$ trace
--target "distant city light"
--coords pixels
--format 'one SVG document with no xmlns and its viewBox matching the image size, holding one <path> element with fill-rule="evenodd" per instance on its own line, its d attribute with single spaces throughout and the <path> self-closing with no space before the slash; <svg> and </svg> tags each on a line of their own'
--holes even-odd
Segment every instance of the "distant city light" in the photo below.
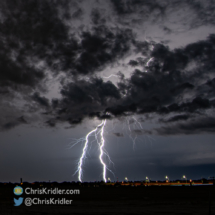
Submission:
<svg viewBox="0 0 215 215">
<path fill-rule="evenodd" d="M 149 177 L 146 176 L 146 180 L 144 181 L 149 182 L 150 182 Z"/>
<path fill-rule="evenodd" d="M 169 177 L 167 176 L 165 176 L 167 184 L 169 181 Z"/>
</svg>

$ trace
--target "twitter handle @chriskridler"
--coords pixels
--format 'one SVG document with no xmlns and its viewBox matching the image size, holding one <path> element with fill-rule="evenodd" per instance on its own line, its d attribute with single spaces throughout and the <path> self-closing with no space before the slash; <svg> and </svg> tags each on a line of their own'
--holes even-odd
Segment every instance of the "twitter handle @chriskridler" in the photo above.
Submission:
<svg viewBox="0 0 215 215">
<path fill-rule="evenodd" d="M 18 199 L 14 198 L 14 201 L 15 205 L 13 206 L 20 206 L 24 201 L 24 203 L 26 206 L 39 205 L 67 205 L 71 204 L 73 200 L 69 200 L 64 198 L 60 198 L 56 199 L 52 198 L 47 198 L 43 199 L 37 198 L 29 198 L 29 197 L 24 200 L 25 199 L 21 197 Z"/>
</svg>

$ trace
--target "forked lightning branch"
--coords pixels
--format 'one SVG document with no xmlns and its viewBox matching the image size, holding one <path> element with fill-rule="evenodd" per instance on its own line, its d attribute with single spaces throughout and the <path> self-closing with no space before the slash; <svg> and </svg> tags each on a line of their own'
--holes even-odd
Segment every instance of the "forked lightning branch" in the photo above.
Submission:
<svg viewBox="0 0 215 215">
<path fill-rule="evenodd" d="M 82 152 L 82 154 L 79 160 L 77 169 L 75 173 L 75 175 L 78 171 L 78 178 L 82 183 L 83 169 L 83 165 L 86 158 L 86 154 L 89 146 L 90 140 L 89 142 L 89 137 L 94 136 L 99 148 L 99 160 L 103 167 L 103 179 L 105 182 L 107 181 L 106 176 L 106 171 L 108 170 L 112 173 L 113 173 L 107 166 L 105 162 L 104 161 L 104 156 L 108 156 L 107 157 L 111 163 L 112 162 L 107 152 L 105 151 L 104 146 L 105 142 L 104 135 L 104 129 L 106 122 L 106 120 L 103 120 L 96 128 L 88 133 L 84 139 L 82 138 L 78 139 L 73 146 L 82 141 L 84 141 L 84 146 Z"/>
</svg>

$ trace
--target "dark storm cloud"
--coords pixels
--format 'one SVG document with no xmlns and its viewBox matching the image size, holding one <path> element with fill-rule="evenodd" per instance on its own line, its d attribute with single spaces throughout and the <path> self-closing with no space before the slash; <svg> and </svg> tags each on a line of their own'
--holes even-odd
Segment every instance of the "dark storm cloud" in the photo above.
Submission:
<svg viewBox="0 0 215 215">
<path fill-rule="evenodd" d="M 54 119 L 49 119 L 51 120 L 46 121 L 47 125 L 51 127 L 55 127 L 56 123 Z"/>
<path fill-rule="evenodd" d="M 13 118 L 17 118 L 23 110 L 19 108 L 20 104 L 27 102 L 28 104 L 24 106 L 26 113 L 30 110 L 31 114 L 39 109 L 34 108 L 31 102 L 36 101 L 42 107 L 48 107 L 48 100 L 43 96 L 36 92 L 32 97 L 31 95 L 34 90 L 43 92 L 46 87 L 46 78 L 45 67 L 37 65 L 42 62 L 42 64 L 47 66 L 52 65 L 56 57 L 51 55 L 56 52 L 61 45 L 64 52 L 66 44 L 68 40 L 68 28 L 59 17 L 58 10 L 62 7 L 64 7 L 62 2 L 56 3 L 53 1 L 13 1 L 9 2 L 4 0 L 0 2 L 1 14 L 0 20 L 1 18 L 0 26 L 1 30 L 0 35 L 1 39 L 0 46 L 0 66 L 1 70 L 0 74 L 1 96 L 2 94 L 0 106 L 4 110 L 4 114 L 1 117 L 0 126 L 5 129 L 9 129 L 21 124 L 24 123 L 24 118 L 19 120 L 13 120 Z M 5 105 L 6 105 L 9 98 L 11 104 L 6 110 Z M 24 101 L 17 102 L 16 97 L 23 99 Z"/>
<path fill-rule="evenodd" d="M 215 13 L 214 15 L 215 2 L 208 0 L 204 1 L 192 0 L 181 1 L 175 0 L 168 1 L 144 0 L 111 0 L 113 8 L 118 15 L 123 17 L 127 17 L 131 16 L 132 23 L 141 23 L 142 20 L 147 20 L 153 13 L 152 21 L 156 23 L 160 19 L 163 21 L 168 17 L 169 13 L 177 13 L 177 16 L 181 17 L 180 23 L 183 19 L 183 25 L 187 25 L 191 28 L 195 28 L 204 25 L 211 24 L 215 25 Z M 160 25 L 167 34 L 171 34 L 174 30 L 169 27 Z M 133 19 L 131 14 L 139 15 L 139 18 Z M 186 15 L 190 17 L 186 19 L 182 18 L 187 16 Z M 176 20 L 175 24 L 178 22 Z"/>
<path fill-rule="evenodd" d="M 111 0 L 112 3 L 116 11 L 119 15 L 124 15 L 132 13 L 134 13 L 139 10 L 137 9 L 140 8 L 141 8 L 142 12 L 149 13 L 149 12 L 153 12 L 153 10 L 157 9 L 161 11 L 162 13 L 163 7 L 164 6 L 158 5 L 160 4 L 155 1 L 147 0 Z"/>
<path fill-rule="evenodd" d="M 134 45 L 136 49 L 135 50 L 136 53 L 140 53 L 144 56 L 149 56 L 150 52 L 151 52 L 150 47 L 150 45 L 155 44 L 152 42 L 149 43 L 145 41 L 138 41 L 134 40 L 133 42 L 133 46 Z M 140 58 L 137 58 L 139 59 L 136 59 L 137 62 Z"/>
<path fill-rule="evenodd" d="M 192 27 L 201 26 L 199 25 L 206 24 L 215 24 L 215 16 L 214 12 L 215 6 L 215 2 L 209 0 L 204 2 L 200 1 L 188 1 L 188 5 L 195 11 L 198 16 L 198 18 L 195 23 L 194 21 L 192 24 Z"/>
<path fill-rule="evenodd" d="M 170 113 L 177 114 L 166 120 L 161 119 L 160 121 L 167 123 L 174 122 L 178 122 L 178 125 L 173 126 L 170 133 L 174 133 L 174 129 L 178 132 L 192 133 L 192 127 L 194 133 L 202 128 L 202 132 L 214 132 L 213 123 L 209 120 L 206 126 L 200 126 L 201 123 L 197 120 L 199 118 L 198 111 L 203 111 L 214 107 L 214 100 L 212 99 L 214 96 L 214 78 L 208 80 L 208 77 L 214 77 L 214 70 L 215 66 L 214 62 L 215 52 L 215 35 L 210 35 L 207 40 L 194 43 L 182 48 L 171 51 L 165 46 L 161 44 L 156 44 L 154 49 L 150 55 L 153 56 L 153 60 L 147 69 L 147 72 L 135 69 L 130 79 L 122 79 L 118 86 L 121 92 L 127 91 L 126 96 L 122 98 L 120 103 L 116 106 L 109 107 L 105 110 L 116 116 L 123 115 L 127 112 L 140 113 L 138 114 L 154 113 L 165 116 Z M 187 121 L 191 118 L 195 118 L 188 124 L 181 124 L 180 121 Z M 160 131 L 158 128 L 159 134 L 167 132 L 168 128 L 164 127 Z M 195 62 L 194 68 L 189 69 L 189 63 Z M 196 115 L 191 115 L 196 112 Z"/>
<path fill-rule="evenodd" d="M 80 9 L 78 9 L 72 14 L 72 18 L 76 19 L 80 19 L 78 18 L 82 17 L 83 13 L 82 9 L 78 8 Z"/>
<path fill-rule="evenodd" d="M 25 116 L 22 116 L 6 123 L 1 126 L 1 130 L 8 130 L 13 128 L 21 124 L 27 124 L 27 122 L 24 117 Z"/>
<path fill-rule="evenodd" d="M 185 120 L 185 121 L 189 119 L 191 116 L 187 114 L 183 114 L 181 115 L 176 115 L 166 120 L 161 119 L 158 121 L 163 122 L 169 123 L 167 122 L 173 122 Z"/>
<path fill-rule="evenodd" d="M 179 123 L 174 125 L 162 127 L 155 129 L 154 132 L 160 135 L 168 135 L 187 134 L 193 134 L 210 133 L 214 133 L 215 131 L 215 118 L 213 117 L 199 117 L 199 118 L 184 122 L 185 123 Z"/>
<path fill-rule="evenodd" d="M 97 25 L 100 24 L 105 24 L 106 20 L 107 19 L 103 18 L 99 10 L 100 9 L 93 9 L 91 13 L 91 17 L 93 24 Z"/>
<path fill-rule="evenodd" d="M 173 93 L 179 91 L 184 91 L 186 89 L 193 89 L 194 87 L 194 85 L 193 85 L 188 82 L 181 84 L 175 87 L 170 91 L 173 92 Z"/>
<path fill-rule="evenodd" d="M 72 72 L 75 74 L 84 74 L 82 75 L 91 74 L 102 69 L 108 63 L 110 63 L 123 56 L 130 50 L 131 42 L 133 38 L 132 31 L 128 29 L 116 29 L 112 31 L 103 25 L 94 28 L 92 32 L 83 32 L 81 36 L 82 40 L 80 46 L 80 54 L 77 60 L 73 61 L 68 62 L 72 68 L 73 66 Z"/>
<path fill-rule="evenodd" d="M 1 1 L 2 15 L 0 25 L 1 29 L 0 56 L 0 66 L 2 70 L 0 77 L 2 95 L 8 96 L 12 91 L 20 92 L 32 108 L 31 102 L 36 102 L 40 108 L 48 108 L 52 119 L 44 120 L 49 126 L 54 126 L 59 121 L 66 121 L 72 124 L 81 123 L 85 117 L 97 117 L 101 119 L 110 119 L 114 117 L 126 116 L 128 114 L 144 114 L 153 113 L 163 116 L 170 114 L 176 114 L 163 123 L 178 122 L 190 119 L 190 113 L 202 111 L 215 107 L 213 98 L 215 89 L 214 79 L 215 57 L 215 35 L 211 35 L 205 40 L 196 42 L 173 50 L 161 43 L 137 41 L 131 28 L 111 26 L 101 10 L 97 8 L 92 9 L 89 16 L 92 26 L 85 28 L 78 28 L 77 32 L 71 33 L 72 27 L 67 24 L 75 20 L 83 18 L 85 10 L 73 2 L 61 1 L 33 1 Z M 112 5 L 118 15 L 129 19 L 130 14 L 137 12 L 147 17 L 150 13 L 157 12 L 154 22 L 160 17 L 164 17 L 168 7 L 177 7 L 177 1 L 175 1 L 168 6 L 165 2 L 144 0 L 124 1 L 111 0 Z M 142 56 L 135 59 L 129 58 L 128 67 L 133 70 L 130 78 L 125 78 L 123 72 L 119 73 L 120 77 L 116 87 L 111 81 L 106 82 L 97 77 L 99 73 L 133 51 L 137 54 Z M 60 93 L 62 98 L 49 100 L 42 94 L 46 87 L 47 71 L 55 75 L 62 73 L 66 76 L 65 80 L 60 82 L 62 86 Z M 178 3 L 192 7 L 195 12 L 203 12 L 197 4 L 188 1 L 184 3 Z M 171 29 L 162 26 L 163 30 L 170 34 Z M 28 87 L 24 95 L 22 86 Z M 213 22 L 209 18 L 203 22 Z M 13 128 L 12 123 L 5 126 Z M 153 59 L 148 65 L 147 61 L 151 58 Z M 69 14 L 70 9 L 74 6 L 73 11 Z"/>
<path fill-rule="evenodd" d="M 147 70 L 149 72 L 142 71 L 135 69 L 130 79 L 123 80 L 117 85 L 121 91 L 127 90 L 127 94 L 118 107 L 111 107 L 107 110 L 114 114 L 119 114 L 130 110 L 130 105 L 133 104 L 133 111 L 141 113 L 154 112 L 163 114 L 172 112 L 173 111 L 184 111 L 191 112 L 200 109 L 206 109 L 213 106 L 211 98 L 211 90 L 213 90 L 213 80 L 207 80 L 208 76 L 213 76 L 215 66 L 214 62 L 215 44 L 215 36 L 211 35 L 207 40 L 191 44 L 183 48 L 171 51 L 165 46 L 161 44 L 156 44 L 154 49 L 150 55 L 153 56 L 153 60 Z M 197 66 L 191 70 L 187 68 L 190 62 L 195 62 Z M 204 81 L 208 88 L 204 88 L 204 93 L 202 93 L 202 84 L 198 84 Z M 183 99 L 187 95 L 191 99 Z"/>
<path fill-rule="evenodd" d="M 96 103 L 105 104 L 107 97 L 112 97 L 118 99 L 120 98 L 120 95 L 116 87 L 110 82 L 104 82 L 102 81 L 104 80 L 95 78 L 96 79 L 92 79 L 92 82 L 80 81 L 73 83 L 71 83 L 66 86 L 61 90 L 61 94 L 63 95 L 65 99 L 68 98 L 70 102 L 79 104 L 84 103 Z"/>
<path fill-rule="evenodd" d="M 133 38 L 132 31 L 128 29 L 109 28 L 105 25 L 100 25 L 89 30 L 80 32 L 79 39 L 74 35 L 70 35 L 69 28 L 62 19 L 59 14 L 59 8 L 67 14 L 69 3 L 63 2 L 45 1 L 37 1 L 33 0 L 28 2 L 22 1 L 13 1 L 9 3 L 8 1 L 1 1 L 0 5 L 2 9 L 2 21 L 0 25 L 1 29 L 0 58 L 0 65 L 2 69 L 1 76 L 1 82 L 6 85 L 10 85 L 11 82 L 19 85 L 22 84 L 27 85 L 32 88 L 36 87 L 45 76 L 44 72 L 44 68 L 40 69 L 36 68 L 36 64 L 42 61 L 50 68 L 52 72 L 59 73 L 60 70 L 72 75 L 85 75 L 94 73 L 102 68 L 107 64 L 112 62 L 126 54 L 129 50 L 131 41 Z M 94 24 L 98 23 L 105 23 L 98 9 L 92 10 L 92 19 Z M 73 18 L 78 18 L 81 9 L 79 8 L 76 15 L 73 14 Z M 65 18 L 65 14 L 62 16 Z"/>
<path fill-rule="evenodd" d="M 105 82 L 101 79 L 97 78 L 93 78 L 92 80 L 86 81 L 83 80 L 74 82 L 64 86 L 61 92 L 63 99 L 60 101 L 54 101 L 55 105 L 58 115 L 58 119 L 62 120 L 66 120 L 73 124 L 77 124 L 81 122 L 83 118 L 87 116 L 92 117 L 96 116 L 100 118 L 110 118 L 110 116 L 105 114 L 106 113 L 101 113 L 108 104 L 114 104 L 115 101 L 120 99 L 120 94 L 116 86 L 109 81 Z"/>
<path fill-rule="evenodd" d="M 21 63 L 22 59 L 17 59 L 16 63 L 11 59 L 9 57 L 10 54 L 5 46 L 1 44 L 0 63 L 1 71 L 0 75 L 1 83 L 2 87 L 7 87 L 9 86 L 13 88 L 17 89 L 17 86 L 21 85 L 25 85 L 29 87 L 31 87 L 37 85 L 40 80 L 44 78 L 44 73 L 28 66 Z"/>
<path fill-rule="evenodd" d="M 138 62 L 134 60 L 130 60 L 128 64 L 134 67 L 139 65 L 139 63 Z"/>
<path fill-rule="evenodd" d="M 17 121 L 24 124 L 27 124 L 27 122 L 24 117 L 25 116 L 22 116 L 18 118 Z"/>
<path fill-rule="evenodd" d="M 44 67 L 38 66 L 41 61 L 46 65 L 50 65 L 54 57 L 50 57 L 60 45 L 68 40 L 68 29 L 59 17 L 58 14 L 58 9 L 63 6 L 62 3 L 55 3 L 52 1 L 14 1 L 9 2 L 4 0 L 0 2 L 1 14 L 1 19 L 0 26 L 1 30 L 0 35 L 1 39 L 0 46 L 0 66 L 1 70 L 0 77 L 0 83 L 3 92 L 8 91 L 11 95 L 14 91 L 26 94 L 31 93 L 33 89 L 41 90 L 46 88 L 44 80 L 46 76 Z"/>
<path fill-rule="evenodd" d="M 163 116 L 168 116 L 169 113 L 176 114 L 166 119 L 161 119 L 160 122 L 167 123 L 186 121 L 192 118 L 198 118 L 200 112 L 214 107 L 214 100 L 212 98 L 214 87 L 214 78 L 208 80 L 208 77 L 213 76 L 214 61 L 215 35 L 210 35 L 207 40 L 194 43 L 183 48 L 172 50 L 162 44 L 155 44 L 150 56 L 153 60 L 147 68 L 147 73 L 142 63 L 143 70 L 135 69 L 130 78 L 126 79 L 122 75 L 118 83 L 118 88 L 109 81 L 107 82 L 97 78 L 92 79 L 89 81 L 78 81 L 65 85 L 61 92 L 63 99 L 53 101 L 53 105 L 56 107 L 57 115 L 57 119 L 69 121 L 72 124 L 81 122 L 84 117 L 97 117 L 101 119 L 128 115 L 133 113 L 142 114 L 154 113 Z M 131 65 L 135 66 L 140 61 L 140 57 L 138 60 L 130 61 Z M 147 45 L 139 47 L 139 52 L 142 53 Z M 188 63 L 194 62 L 196 66 L 190 69 Z M 194 120 L 193 123 L 198 122 Z"/>
<path fill-rule="evenodd" d="M 49 100 L 47 98 L 40 96 L 40 93 L 36 92 L 32 95 L 32 99 L 42 106 L 49 107 Z"/>
<path fill-rule="evenodd" d="M 45 70 L 47 69 L 55 75 L 60 71 L 67 74 L 67 79 L 71 76 L 90 75 L 99 71 L 107 65 L 115 61 L 123 56 L 130 50 L 131 42 L 133 38 L 132 31 L 128 29 L 110 28 L 104 25 L 99 25 L 105 22 L 102 17 L 101 12 L 97 9 L 92 10 L 92 21 L 99 26 L 80 32 L 78 37 L 70 33 L 70 28 L 66 24 L 66 20 L 78 19 L 83 13 L 82 9 L 73 3 L 65 1 L 55 2 L 57 1 L 33 1 L 1 1 L 0 5 L 1 9 L 1 21 L 0 25 L 1 29 L 0 35 L 1 39 L 0 46 L 0 63 L 1 71 L 0 76 L 1 90 L 1 94 L 7 97 L 16 92 L 24 93 L 23 97 L 27 98 L 30 106 L 31 101 L 36 101 L 42 107 L 49 107 L 49 102 L 44 96 L 39 94 L 40 90 L 42 94 L 46 88 L 46 81 L 47 79 Z M 100 102 L 103 103 L 107 97 L 111 97 L 114 92 L 112 92 L 113 88 L 110 83 L 104 84 L 102 91 L 104 98 L 100 95 Z M 67 15 L 71 6 L 73 6 L 78 10 L 71 16 Z M 64 86 L 62 93 L 65 102 L 66 91 Z M 57 106 L 57 100 L 53 100 L 52 104 L 53 108 Z M 82 122 L 80 120 L 70 120 L 74 123 Z M 31 96 L 32 91 L 38 91 Z M 84 99 L 90 99 L 90 97 L 85 96 Z M 77 104 L 82 101 L 77 100 Z M 100 115 L 104 118 L 104 113 Z M 74 97 L 73 102 L 74 100 L 78 97 Z M 72 95 L 72 88 L 70 92 Z"/>
</svg>

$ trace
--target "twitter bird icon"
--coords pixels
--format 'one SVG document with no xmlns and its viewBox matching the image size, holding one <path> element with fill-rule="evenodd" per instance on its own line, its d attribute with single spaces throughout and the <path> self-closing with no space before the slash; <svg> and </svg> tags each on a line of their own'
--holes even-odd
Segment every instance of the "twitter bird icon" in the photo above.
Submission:
<svg viewBox="0 0 215 215">
<path fill-rule="evenodd" d="M 14 204 L 15 202 L 14 206 L 20 206 L 23 202 L 23 198 L 21 197 L 18 199 L 14 198 Z"/>
</svg>

